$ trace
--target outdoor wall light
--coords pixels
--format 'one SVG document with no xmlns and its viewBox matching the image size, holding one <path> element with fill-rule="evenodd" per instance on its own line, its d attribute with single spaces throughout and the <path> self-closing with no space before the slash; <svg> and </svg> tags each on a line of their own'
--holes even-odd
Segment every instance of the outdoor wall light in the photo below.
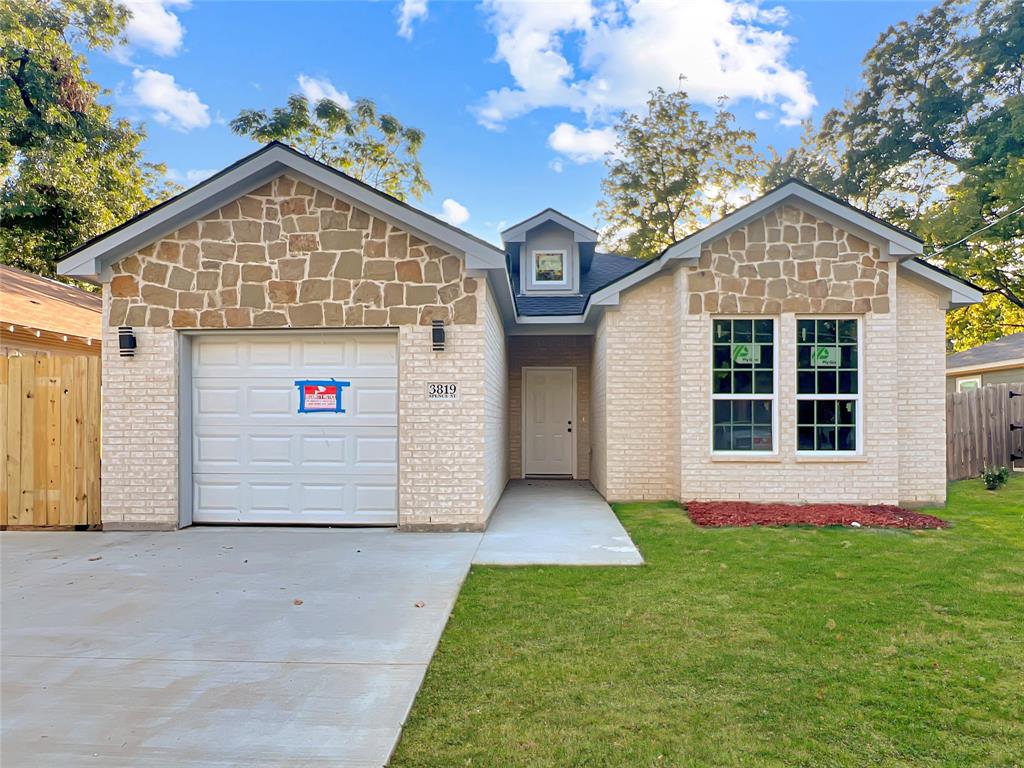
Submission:
<svg viewBox="0 0 1024 768">
<path fill-rule="evenodd" d="M 433 351 L 444 351 L 445 345 L 445 335 L 444 320 L 432 320 L 432 345 Z"/>
<path fill-rule="evenodd" d="M 118 333 L 119 353 L 121 357 L 134 357 L 135 352 L 137 345 L 137 341 L 132 327 L 126 326 L 120 326 Z"/>
</svg>

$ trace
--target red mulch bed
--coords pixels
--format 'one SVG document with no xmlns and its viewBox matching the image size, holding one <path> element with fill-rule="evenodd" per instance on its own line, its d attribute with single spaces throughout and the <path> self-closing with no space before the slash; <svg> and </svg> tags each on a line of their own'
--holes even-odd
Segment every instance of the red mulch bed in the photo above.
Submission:
<svg viewBox="0 0 1024 768">
<path fill-rule="evenodd" d="M 790 504 L 737 502 L 728 501 L 706 502 L 693 501 L 685 504 L 690 518 L 697 525 L 708 527 L 726 527 L 803 525 L 820 527 L 827 526 L 852 526 L 853 522 L 863 527 L 873 527 L 915 529 L 931 529 L 948 527 L 946 522 L 933 516 L 916 513 L 896 506 L 882 505 L 820 504 L 794 505 Z"/>
</svg>

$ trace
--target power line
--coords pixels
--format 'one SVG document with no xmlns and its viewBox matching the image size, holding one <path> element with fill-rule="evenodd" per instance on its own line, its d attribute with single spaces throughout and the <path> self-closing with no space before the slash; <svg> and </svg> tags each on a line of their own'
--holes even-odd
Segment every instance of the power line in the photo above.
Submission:
<svg viewBox="0 0 1024 768">
<path fill-rule="evenodd" d="M 1024 210 L 1024 205 L 1022 205 L 1014 210 L 1009 212 L 951 244 L 942 247 L 927 255 L 930 257 L 936 256 L 961 244 L 972 237 L 994 226 L 1005 219 Z"/>
</svg>

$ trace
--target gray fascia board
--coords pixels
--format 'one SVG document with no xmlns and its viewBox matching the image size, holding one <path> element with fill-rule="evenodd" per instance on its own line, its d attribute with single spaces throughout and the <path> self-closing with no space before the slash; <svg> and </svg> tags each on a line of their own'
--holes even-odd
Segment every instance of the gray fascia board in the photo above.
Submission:
<svg viewBox="0 0 1024 768">
<path fill-rule="evenodd" d="M 838 202 L 796 183 L 789 183 L 669 247 L 665 253 L 667 258 L 674 259 L 688 253 L 759 216 L 792 198 L 798 199 L 815 212 L 844 223 L 844 227 L 886 246 L 883 250 L 883 260 L 896 260 L 922 254 L 923 250 L 921 243 L 901 232 L 860 213 Z"/>
<path fill-rule="evenodd" d="M 983 298 L 982 292 L 951 277 L 914 261 L 902 261 L 897 268 L 905 270 L 922 280 L 932 283 L 950 292 L 950 307 L 961 307 L 981 302 Z"/>
<path fill-rule="evenodd" d="M 524 242 L 528 231 L 548 221 L 552 221 L 574 233 L 574 242 L 596 242 L 599 237 L 599 233 L 574 221 L 554 210 L 546 210 L 506 230 L 501 233 L 502 240 L 507 243 Z"/>
<path fill-rule="evenodd" d="M 464 255 L 470 268 L 504 269 L 504 252 L 497 247 L 483 243 L 429 216 L 397 202 L 368 187 L 355 183 L 318 164 L 282 147 L 273 147 L 256 156 L 206 185 L 194 195 L 186 193 L 178 200 L 134 222 L 70 256 L 58 265 L 58 272 L 65 275 L 88 276 L 100 274 L 106 266 L 192 221 L 203 216 L 285 172 L 298 176 L 318 187 L 335 193 L 387 218 L 400 222 L 423 239 L 439 242 Z"/>
</svg>

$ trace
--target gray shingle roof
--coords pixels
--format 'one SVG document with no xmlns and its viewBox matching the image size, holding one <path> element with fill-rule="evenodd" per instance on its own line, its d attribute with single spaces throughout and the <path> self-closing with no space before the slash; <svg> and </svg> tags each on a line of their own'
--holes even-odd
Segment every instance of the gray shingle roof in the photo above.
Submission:
<svg viewBox="0 0 1024 768">
<path fill-rule="evenodd" d="M 1003 337 L 974 348 L 947 356 L 947 369 L 996 364 L 1006 361 L 1024 358 L 1024 331 Z"/>
<path fill-rule="evenodd" d="M 591 295 L 606 286 L 642 267 L 649 262 L 633 258 L 601 253 L 595 253 L 589 270 L 581 276 L 580 291 L 578 295 L 549 296 L 521 295 L 519 274 L 517 269 L 510 270 L 510 277 L 518 313 L 522 316 L 561 316 L 582 314 Z"/>
</svg>

